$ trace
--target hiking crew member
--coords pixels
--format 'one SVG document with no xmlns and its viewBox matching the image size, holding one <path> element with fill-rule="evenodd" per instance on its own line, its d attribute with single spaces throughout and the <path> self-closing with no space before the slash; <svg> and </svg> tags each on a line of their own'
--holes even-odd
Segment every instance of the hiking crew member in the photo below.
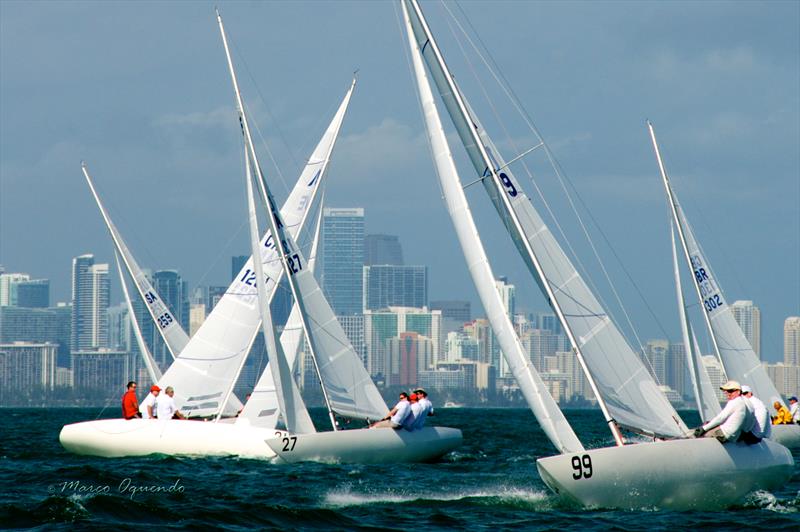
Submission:
<svg viewBox="0 0 800 532">
<path fill-rule="evenodd" d="M 127 420 L 139 417 L 138 398 L 137 400 L 136 391 L 137 384 L 134 380 L 127 383 L 127 389 L 122 398 L 122 416 Z"/>
</svg>

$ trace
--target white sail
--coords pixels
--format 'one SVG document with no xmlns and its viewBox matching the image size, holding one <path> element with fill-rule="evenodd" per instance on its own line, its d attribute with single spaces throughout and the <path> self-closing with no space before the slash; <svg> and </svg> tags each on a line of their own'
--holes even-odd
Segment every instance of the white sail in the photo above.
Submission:
<svg viewBox="0 0 800 532">
<path fill-rule="evenodd" d="M 405 4 L 401 4 L 403 9 L 413 66 L 432 153 L 448 211 L 452 220 L 474 284 L 509 367 L 540 425 L 554 446 L 561 452 L 583 452 L 583 447 L 525 352 L 509 318 L 494 281 L 494 276 L 469 208 L 438 113 L 417 44 L 414 39 Z"/>
<path fill-rule="evenodd" d="M 185 347 L 189 341 L 189 336 L 183 329 L 178 321 L 163 301 L 138 264 L 116 228 L 101 201 L 89 174 L 87 165 L 82 162 L 82 170 L 114 243 L 116 249 L 123 261 L 142 299 L 169 351 L 174 359 Z"/>
<path fill-rule="evenodd" d="M 688 317 L 683 295 L 676 243 L 674 236 L 674 227 L 671 219 L 671 235 L 673 264 L 678 304 L 680 323 L 690 377 L 699 414 L 704 422 L 713 418 L 721 409 L 716 394 L 702 360 L 702 356 Z"/>
<path fill-rule="evenodd" d="M 716 280 L 687 219 L 673 191 L 662 160 L 652 125 L 648 121 L 648 126 L 674 219 L 683 245 L 686 262 L 693 278 L 697 296 L 717 354 L 728 378 L 750 386 L 756 395 L 766 404 L 771 404 L 776 401 L 783 404 L 783 400 L 735 319 Z"/>
<path fill-rule="evenodd" d="M 145 342 L 137 319 L 134 310 L 127 286 L 126 280 L 120 264 L 119 252 L 115 249 L 115 261 L 121 286 L 122 288 L 128 311 L 129 320 L 141 355 L 146 368 L 150 377 L 151 382 L 155 383 L 161 378 L 162 374 L 160 369 L 153 358 Z"/>
<path fill-rule="evenodd" d="M 276 427 L 280 416 L 280 411 L 272 372 L 270 368 L 265 368 L 236 422 L 238 424 L 248 424 L 254 426 L 270 428 Z M 294 303 L 285 326 L 281 333 L 280 342 L 288 364 L 293 373 L 297 365 L 297 358 L 301 350 L 303 335 L 303 329 L 298 306 Z M 318 209 L 319 215 L 317 219 L 315 232 L 308 263 L 308 267 L 312 272 L 315 270 L 318 245 L 320 233 L 324 201 L 324 196 L 320 201 Z"/>
<path fill-rule="evenodd" d="M 263 334 L 270 362 L 268 366 L 272 374 L 275 392 L 280 411 L 285 422 L 287 430 L 295 434 L 304 434 L 311 433 L 316 431 L 292 375 L 291 367 L 285 357 L 273 324 L 269 303 L 264 283 L 257 281 L 256 285 L 260 310 Z M 246 157 L 246 184 L 252 253 L 254 257 L 259 253 L 258 226 L 252 184 L 252 178 L 250 168 L 250 157 Z M 262 264 L 258 261 L 254 261 L 254 269 L 258 280 L 265 279 Z"/>
<path fill-rule="evenodd" d="M 477 172 L 481 177 L 491 199 L 520 253 L 567 330 L 577 354 L 582 355 L 590 385 L 596 386 L 600 404 L 610 424 L 615 422 L 632 430 L 667 437 L 682 437 L 688 430 L 644 366 L 585 283 L 538 214 L 503 159 L 496 150 L 475 116 L 465 109 L 464 99 L 443 67 L 444 61 L 429 36 L 415 1 L 409 8 L 415 38 L 458 133 Z"/>
</svg>

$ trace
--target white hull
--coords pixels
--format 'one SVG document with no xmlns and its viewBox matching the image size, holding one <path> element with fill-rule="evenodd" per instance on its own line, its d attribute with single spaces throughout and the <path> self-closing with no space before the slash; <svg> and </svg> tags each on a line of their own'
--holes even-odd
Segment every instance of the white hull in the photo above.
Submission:
<svg viewBox="0 0 800 532">
<path fill-rule="evenodd" d="M 72 424 L 64 426 L 59 436 L 60 442 L 65 449 L 76 454 L 110 457 L 141 456 L 153 454 L 203 456 L 235 456 L 265 459 L 274 458 L 275 454 L 263 440 L 286 432 L 273 429 L 257 428 L 229 422 L 208 422 L 184 420 L 172 420 L 166 421 L 135 419 L 131 420 L 117 419 L 106 419 Z"/>
<path fill-rule="evenodd" d="M 460 446 L 462 442 L 462 433 L 458 429 L 439 427 L 427 427 L 416 431 L 396 430 L 388 428 L 347 430 L 270 438 L 266 442 L 282 461 L 289 462 L 314 461 L 345 463 L 376 463 L 423 462 L 435 459 Z"/>
<path fill-rule="evenodd" d="M 794 424 L 787 424 L 783 425 L 772 425 L 772 434 L 771 439 L 790 449 L 796 449 L 800 448 L 800 425 Z"/>
<path fill-rule="evenodd" d="M 792 456 L 786 448 L 771 441 L 749 446 L 745 444 L 721 444 L 713 438 L 701 438 L 636 444 L 558 455 L 537 460 L 537 467 L 544 482 L 558 495 L 567 500 L 591 507 L 635 509 L 652 507 L 675 509 L 714 509 L 727 507 L 741 500 L 747 493 L 761 489 L 769 490 L 785 484 L 793 474 L 794 464 Z"/>
</svg>

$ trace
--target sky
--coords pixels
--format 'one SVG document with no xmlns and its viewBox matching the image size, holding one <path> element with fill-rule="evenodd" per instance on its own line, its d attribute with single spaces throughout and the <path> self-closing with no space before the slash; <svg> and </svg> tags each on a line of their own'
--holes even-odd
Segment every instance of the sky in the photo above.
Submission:
<svg viewBox="0 0 800 532">
<path fill-rule="evenodd" d="M 367 233 L 399 234 L 407 264 L 429 265 L 429 299 L 471 299 L 475 315 L 483 315 L 438 189 L 395 2 L 20 2 L 0 0 L 0 262 L 6 270 L 51 279 L 51 302 L 70 300 L 71 258 L 92 252 L 100 263 L 113 261 L 113 247 L 79 168 L 85 159 L 110 213 L 141 265 L 154 269 L 178 269 L 191 286 L 227 284 L 230 277 L 230 256 L 248 253 L 241 139 L 214 8 L 222 12 L 268 180 L 282 202 L 357 71 L 358 84 L 328 172 L 327 207 L 366 207 Z M 422 7 L 461 88 L 508 160 L 536 144 L 536 137 L 479 57 L 485 57 L 513 92 L 555 155 L 593 244 L 586 237 L 541 149 L 523 158 L 533 173 L 531 180 L 518 164 L 515 170 L 538 209 L 551 210 L 581 263 L 633 343 L 659 337 L 680 342 L 670 248 L 668 211 L 645 120 L 653 121 L 673 185 L 729 301 L 751 299 L 762 311 L 762 350 L 767 360 L 782 360 L 782 320 L 800 313 L 800 2 L 753 2 L 547 2 L 422 2 Z M 542 312 L 546 305 L 479 185 L 466 190 L 495 271 L 517 286 L 517 308 Z M 464 184 L 476 179 L 447 117 L 443 116 Z M 593 246 L 602 259 L 622 308 L 594 257 Z M 112 286 L 112 303 L 123 299 L 119 289 Z M 466 33 L 482 54 L 475 54 Z"/>
</svg>

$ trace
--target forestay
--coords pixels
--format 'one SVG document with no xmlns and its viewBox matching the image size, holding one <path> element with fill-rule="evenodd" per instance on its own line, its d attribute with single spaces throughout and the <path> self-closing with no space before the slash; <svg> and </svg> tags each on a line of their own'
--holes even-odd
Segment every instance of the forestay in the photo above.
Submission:
<svg viewBox="0 0 800 532">
<path fill-rule="evenodd" d="M 504 356 L 524 396 L 542 428 L 555 447 L 561 452 L 578 452 L 584 449 L 525 352 L 509 318 L 494 281 L 494 276 L 469 208 L 438 113 L 420 54 L 411 29 L 406 6 L 402 4 L 414 71 L 432 153 L 447 208 L 453 223 L 473 281 Z"/>
<path fill-rule="evenodd" d="M 499 191 L 493 178 L 482 180 L 490 197 L 526 263 L 545 292 L 542 282 L 537 276 L 532 258 L 526 248 L 530 247 L 536 257 L 578 345 L 583 354 L 588 370 L 605 402 L 611 417 L 619 424 L 635 431 L 667 437 L 682 437 L 688 430 L 639 359 L 589 289 L 536 211 L 532 204 L 472 113 L 468 122 L 459 109 L 456 98 L 448 86 L 446 74 L 437 61 L 420 22 L 413 9 L 409 9 L 415 38 L 458 133 L 478 174 L 483 177 L 488 177 L 497 172 L 505 189 Z M 519 220 L 519 226 L 511 221 L 512 214 L 499 194 L 506 194 L 514 216 Z M 488 153 L 494 164 L 494 168 L 487 168 L 481 149 Z M 470 128 L 475 128 L 484 146 L 477 146 Z"/>
<path fill-rule="evenodd" d="M 143 301 L 167 347 L 173 358 L 177 357 L 189 342 L 189 337 L 167 306 L 162 300 L 138 264 L 113 223 L 98 195 L 88 171 L 87 165 L 83 163 L 81 168 L 111 236 L 117 251 L 121 257 Z"/>
</svg>

